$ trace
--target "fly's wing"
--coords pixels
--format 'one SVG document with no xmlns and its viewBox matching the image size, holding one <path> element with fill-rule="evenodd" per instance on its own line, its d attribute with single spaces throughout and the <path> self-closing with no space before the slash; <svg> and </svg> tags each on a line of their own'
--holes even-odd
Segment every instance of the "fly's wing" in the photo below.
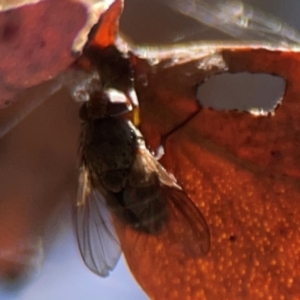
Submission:
<svg viewBox="0 0 300 300">
<path fill-rule="evenodd" d="M 183 252 L 188 257 L 198 257 L 206 255 L 210 248 L 210 234 L 208 226 L 204 218 L 199 209 L 178 185 L 175 178 L 165 170 L 161 164 L 156 160 L 146 148 L 140 148 L 137 154 L 136 161 L 132 167 L 139 166 L 139 170 L 141 185 L 145 185 L 145 180 L 147 177 L 140 174 L 157 174 L 161 185 L 153 185 L 153 187 L 158 189 L 155 194 L 160 199 L 156 199 L 156 202 L 160 200 L 164 202 L 164 205 L 160 205 L 162 212 L 148 208 L 149 213 L 154 212 L 158 215 L 147 216 L 148 220 L 153 220 L 153 223 L 157 223 L 159 218 L 163 218 L 162 223 L 161 230 L 153 235 L 157 238 L 164 244 L 168 243 L 170 251 Z M 137 181 L 137 177 L 134 181 L 137 188 Z M 139 199 L 141 205 L 143 204 L 142 199 Z M 148 176 L 149 182 L 151 181 L 151 176 Z M 168 216 L 165 217 L 164 209 Z M 151 201 L 146 201 L 150 205 Z"/>
<path fill-rule="evenodd" d="M 167 202 L 168 212 L 168 220 L 161 235 L 165 242 L 170 242 L 170 249 L 183 252 L 188 257 L 198 257 L 206 255 L 209 251 L 210 247 L 210 234 L 208 226 L 202 214 L 197 206 L 192 201 L 183 190 L 179 190 L 173 187 L 163 186 L 162 191 L 164 198 Z"/>
<path fill-rule="evenodd" d="M 74 220 L 78 244 L 82 257 L 88 268 L 98 275 L 104 277 L 109 275 L 109 272 L 113 270 L 120 256 L 121 252 L 120 244 L 115 232 L 110 213 L 106 205 L 106 202 L 102 194 L 98 190 L 93 189 L 89 180 L 88 171 L 85 167 L 82 167 L 80 175 L 78 197 L 76 208 L 74 210 Z"/>
</svg>

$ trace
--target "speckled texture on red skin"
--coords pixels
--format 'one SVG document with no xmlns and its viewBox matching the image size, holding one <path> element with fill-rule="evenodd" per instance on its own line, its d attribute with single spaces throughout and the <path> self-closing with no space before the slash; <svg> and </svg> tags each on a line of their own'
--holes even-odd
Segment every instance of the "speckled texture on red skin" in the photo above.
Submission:
<svg viewBox="0 0 300 300">
<path fill-rule="evenodd" d="M 161 161 L 168 170 L 174 174 L 183 188 L 199 208 L 205 217 L 211 232 L 211 250 L 207 256 L 197 259 L 191 259 L 177 251 L 173 251 L 171 241 L 140 236 L 124 226 L 118 228 L 118 232 L 127 261 L 135 277 L 152 299 L 296 299 L 300 297 L 299 248 L 298 155 L 299 122 L 298 114 L 299 84 L 299 55 L 290 51 L 233 48 L 218 50 L 226 63 L 223 67 L 213 66 L 204 71 L 199 70 L 199 60 L 170 69 L 151 68 L 145 62 L 142 72 L 138 72 L 141 62 L 135 63 L 137 91 L 141 106 L 141 128 L 147 141 L 153 148 L 157 144 L 159 135 L 171 129 L 197 108 L 194 97 L 194 85 L 202 82 L 208 75 L 224 72 L 227 64 L 231 72 L 244 71 L 274 73 L 282 76 L 289 81 L 283 104 L 276 111 L 275 117 L 256 117 L 240 112 L 219 112 L 204 108 L 193 121 L 170 137 L 166 145 L 166 154 Z M 58 173 L 62 175 L 75 166 L 74 153 L 64 171 Z M 147 87 L 137 75 L 147 75 Z M 27 219 L 16 229 L 24 229 Z M 44 184 L 48 185 L 47 179 Z"/>
<path fill-rule="evenodd" d="M 233 111 L 225 112 L 204 108 L 190 123 L 173 134 L 167 141 L 162 162 L 167 169 L 174 174 L 180 184 L 203 213 L 211 232 L 211 250 L 207 256 L 194 260 L 172 250 L 172 244 L 168 241 L 158 242 L 156 238 L 139 237 L 128 229 L 120 228 L 119 233 L 125 255 L 132 271 L 138 281 L 152 299 L 298 299 L 300 295 L 300 274 L 298 266 L 300 257 L 299 204 L 299 146 L 300 126 L 298 114 L 299 110 L 299 87 L 296 83 L 299 71 L 299 56 L 297 52 L 262 49 L 239 48 L 234 49 L 218 49 L 231 72 L 245 71 L 278 74 L 287 79 L 287 89 L 281 106 L 276 109 L 275 116 L 256 117 L 244 112 Z M 183 99 L 177 97 L 186 89 L 192 90 L 194 84 L 200 82 L 205 75 L 198 74 L 190 77 L 188 82 L 183 74 L 188 74 L 198 63 L 197 61 L 172 69 L 165 69 L 157 65 L 154 72 L 144 61 L 135 60 L 136 73 L 139 68 L 148 79 L 147 86 L 138 81 L 136 85 L 141 107 L 142 122 L 141 127 L 148 143 L 155 147 L 159 134 L 166 132 L 192 112 L 194 99 L 190 97 Z M 187 102 L 186 109 L 177 110 L 180 101 Z M 183 85 L 175 84 L 177 76 Z M 224 72 L 221 67 L 214 72 Z"/>
</svg>

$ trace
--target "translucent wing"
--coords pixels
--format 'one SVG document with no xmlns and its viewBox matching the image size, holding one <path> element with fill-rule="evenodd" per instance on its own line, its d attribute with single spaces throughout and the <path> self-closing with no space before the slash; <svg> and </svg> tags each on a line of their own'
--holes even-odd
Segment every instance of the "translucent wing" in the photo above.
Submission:
<svg viewBox="0 0 300 300">
<path fill-rule="evenodd" d="M 188 0 L 184 1 L 180 0 L 171 1 L 165 0 L 159 0 L 175 10 L 204 24 L 208 26 L 213 27 L 233 37 L 244 40 L 260 40 L 272 42 L 283 45 L 294 43 L 299 44 L 300 42 L 300 34 L 290 26 L 282 22 L 281 20 L 252 7 L 240 1 L 225 0 Z"/>
<path fill-rule="evenodd" d="M 168 204 L 168 209 L 169 219 L 162 233 L 162 236 L 165 241 L 170 242 L 170 248 L 174 248 L 176 250 L 181 251 L 188 257 L 198 257 L 206 255 L 210 248 L 210 235 L 208 226 L 203 216 L 200 211 L 187 195 L 184 191 L 174 188 L 166 186 L 162 187 L 162 191 Z"/>
<path fill-rule="evenodd" d="M 160 193 L 162 194 L 162 198 L 166 205 L 167 215 L 166 221 L 160 232 L 154 235 L 157 238 L 164 244 L 168 243 L 168 249 L 178 251 L 184 252 L 187 257 L 198 257 L 206 255 L 210 248 L 210 235 L 209 228 L 202 214 L 199 209 L 178 185 L 175 178 L 165 170 L 161 164 L 156 160 L 146 148 L 139 148 L 136 160 L 140 161 L 139 165 L 140 165 L 139 169 L 144 168 L 143 174 L 150 174 L 154 171 L 158 174 L 160 182 Z M 148 220 L 160 218 L 160 215 L 148 216 Z M 149 208 L 149 213 L 153 212 L 153 210 Z"/>
<path fill-rule="evenodd" d="M 77 205 L 74 211 L 74 220 L 78 243 L 82 258 L 89 269 L 98 275 L 105 277 L 113 270 L 120 256 L 121 252 L 119 241 L 115 232 L 110 213 L 106 205 L 105 199 L 98 190 L 92 188 L 89 181 L 87 168 L 83 167 L 80 174 L 78 198 Z"/>
</svg>

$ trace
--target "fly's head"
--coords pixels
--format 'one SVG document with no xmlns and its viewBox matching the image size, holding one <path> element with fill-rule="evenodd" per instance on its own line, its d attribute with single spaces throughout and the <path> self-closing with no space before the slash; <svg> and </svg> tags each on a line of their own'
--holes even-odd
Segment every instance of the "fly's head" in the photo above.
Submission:
<svg viewBox="0 0 300 300">
<path fill-rule="evenodd" d="M 107 114 L 109 99 L 106 93 L 105 93 L 99 89 L 92 92 L 89 96 L 89 101 L 83 103 L 80 109 L 79 113 L 80 119 L 84 122 L 89 122 L 98 119 L 103 118 L 108 115 Z"/>
</svg>

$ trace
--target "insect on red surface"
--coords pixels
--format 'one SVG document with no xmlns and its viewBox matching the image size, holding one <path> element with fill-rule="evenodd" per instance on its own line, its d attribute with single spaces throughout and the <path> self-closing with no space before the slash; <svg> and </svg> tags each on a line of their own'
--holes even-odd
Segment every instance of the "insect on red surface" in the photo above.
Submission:
<svg viewBox="0 0 300 300">
<path fill-rule="evenodd" d="M 200 211 L 178 184 L 174 176 L 168 173 L 147 148 L 142 134 L 135 126 L 138 122 L 138 104 L 134 90 L 133 71 L 129 58 L 118 50 L 114 43 L 117 30 L 117 21 L 122 5 L 122 1 L 115 1 L 113 5 L 103 14 L 99 22 L 92 31 L 91 36 L 83 52 L 83 56 L 77 61 L 77 65 L 88 65 L 91 78 L 90 84 L 87 88 L 87 102 L 83 104 L 80 113 L 83 122 L 80 151 L 82 158 L 80 170 L 79 192 L 76 206 L 75 219 L 77 237 L 82 256 L 89 269 L 102 276 L 106 276 L 114 267 L 121 253 L 121 247 L 106 206 L 116 219 L 125 226 L 129 226 L 139 234 L 139 239 L 144 239 L 146 247 L 148 237 L 152 235 L 163 243 L 165 239 L 172 242 L 172 249 L 183 252 L 189 257 L 201 257 L 208 253 L 210 245 L 210 238 L 209 229 Z M 120 103 L 113 101 L 117 91 L 124 99 L 124 105 L 129 104 L 133 111 L 128 114 L 125 107 L 120 112 Z"/>
<path fill-rule="evenodd" d="M 122 1 L 117 0 L 103 16 L 92 32 L 81 57 L 71 67 L 77 71 L 79 82 L 73 90 L 73 97 L 84 100 L 80 115 L 82 121 L 80 185 L 74 218 L 80 249 L 88 268 L 105 277 L 114 266 L 122 249 L 133 275 L 151 299 L 298 299 L 300 294 L 299 254 L 300 248 L 299 209 L 299 119 L 299 47 L 289 43 L 299 42 L 299 35 L 276 22 L 269 21 L 260 14 L 247 15 L 242 2 L 214 1 L 174 1 L 169 5 L 177 11 L 197 19 L 197 13 L 202 13 L 202 20 L 211 21 L 224 30 L 231 29 L 233 17 L 242 30 L 233 30 L 234 34 L 249 28 L 249 34 L 262 33 L 262 38 L 283 39 L 276 45 L 265 43 L 251 44 L 199 43 L 158 47 L 140 47 L 131 45 L 118 37 L 118 19 L 122 6 Z M 243 111 L 232 110 L 220 111 L 201 106 L 196 99 L 196 88 L 214 74 L 239 72 L 266 73 L 284 78 L 287 84 L 282 102 L 278 101 L 272 110 L 261 114 L 249 110 Z M 165 135 L 165 154 L 158 162 L 148 149 L 156 150 Z M 29 70 L 34 71 L 42 64 L 29 64 Z M 11 68 L 8 63 L 4 68 L 3 75 Z M 68 61 L 72 61 L 68 47 Z"/>
</svg>

